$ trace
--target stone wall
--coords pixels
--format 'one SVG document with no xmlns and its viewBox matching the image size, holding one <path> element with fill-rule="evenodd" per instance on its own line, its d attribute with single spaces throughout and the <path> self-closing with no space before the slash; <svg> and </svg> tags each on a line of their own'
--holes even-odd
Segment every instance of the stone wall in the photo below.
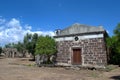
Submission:
<svg viewBox="0 0 120 80">
<path fill-rule="evenodd" d="M 63 63 L 72 64 L 72 52 L 73 54 L 72 49 L 75 47 L 77 47 L 82 49 L 82 54 L 81 52 L 82 60 L 82 66 L 103 66 L 107 64 L 107 61 L 106 48 L 104 40 L 104 38 L 90 38 L 92 39 L 87 39 L 75 41 L 74 40 L 66 41 L 57 41 L 57 46 L 58 44 L 57 48 L 58 48 L 57 58 L 57 62 L 59 63 Z"/>
<path fill-rule="evenodd" d="M 24 57 L 28 58 L 33 57 L 31 53 L 27 53 L 29 52 L 26 50 L 22 51 L 24 52 L 20 52 L 15 48 L 3 48 L 2 50 L 5 57 L 11 58 L 20 57 Z"/>
<path fill-rule="evenodd" d="M 19 53 L 18 52 L 16 48 L 3 48 L 3 52 L 5 55 L 5 57 L 9 57 L 13 58 L 18 56 Z"/>
</svg>

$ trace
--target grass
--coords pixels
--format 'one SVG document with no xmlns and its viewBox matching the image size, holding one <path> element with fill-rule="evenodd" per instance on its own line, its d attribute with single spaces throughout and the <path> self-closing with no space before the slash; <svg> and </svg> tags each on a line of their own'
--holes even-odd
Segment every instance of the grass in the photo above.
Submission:
<svg viewBox="0 0 120 80">
<path fill-rule="evenodd" d="M 24 65 L 27 66 L 32 67 L 36 65 L 34 64 L 26 64 L 28 65 Z"/>
<path fill-rule="evenodd" d="M 105 70 L 108 72 L 117 68 L 119 66 L 113 65 L 107 65 Z"/>
<path fill-rule="evenodd" d="M 97 78 L 99 75 L 98 73 L 94 72 L 92 74 L 91 72 L 91 77 Z"/>
</svg>

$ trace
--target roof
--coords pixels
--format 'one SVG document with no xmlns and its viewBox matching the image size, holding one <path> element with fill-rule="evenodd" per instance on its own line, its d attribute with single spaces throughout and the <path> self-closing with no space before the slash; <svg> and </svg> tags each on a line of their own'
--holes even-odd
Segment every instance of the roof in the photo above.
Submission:
<svg viewBox="0 0 120 80">
<path fill-rule="evenodd" d="M 67 29 L 60 30 L 59 34 L 56 35 L 58 36 L 71 35 L 77 34 L 81 34 L 92 33 L 105 32 L 105 28 L 104 30 L 102 26 L 97 26 L 99 27 L 85 25 L 77 23 L 76 23 L 72 25 L 66 28 Z"/>
</svg>

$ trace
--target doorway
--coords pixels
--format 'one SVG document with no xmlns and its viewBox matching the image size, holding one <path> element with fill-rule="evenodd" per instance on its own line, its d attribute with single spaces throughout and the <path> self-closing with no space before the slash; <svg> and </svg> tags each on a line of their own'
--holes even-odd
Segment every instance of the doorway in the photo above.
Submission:
<svg viewBox="0 0 120 80">
<path fill-rule="evenodd" d="M 72 63 L 76 65 L 77 65 L 81 64 L 82 60 L 81 55 L 81 49 L 73 49 L 73 58 Z"/>
</svg>

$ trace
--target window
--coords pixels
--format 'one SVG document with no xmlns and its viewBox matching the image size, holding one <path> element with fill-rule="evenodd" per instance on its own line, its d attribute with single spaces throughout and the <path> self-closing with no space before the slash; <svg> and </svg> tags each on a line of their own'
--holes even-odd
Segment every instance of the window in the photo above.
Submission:
<svg viewBox="0 0 120 80">
<path fill-rule="evenodd" d="M 78 41 L 79 39 L 77 35 L 74 39 L 76 40 L 74 41 Z"/>
</svg>

